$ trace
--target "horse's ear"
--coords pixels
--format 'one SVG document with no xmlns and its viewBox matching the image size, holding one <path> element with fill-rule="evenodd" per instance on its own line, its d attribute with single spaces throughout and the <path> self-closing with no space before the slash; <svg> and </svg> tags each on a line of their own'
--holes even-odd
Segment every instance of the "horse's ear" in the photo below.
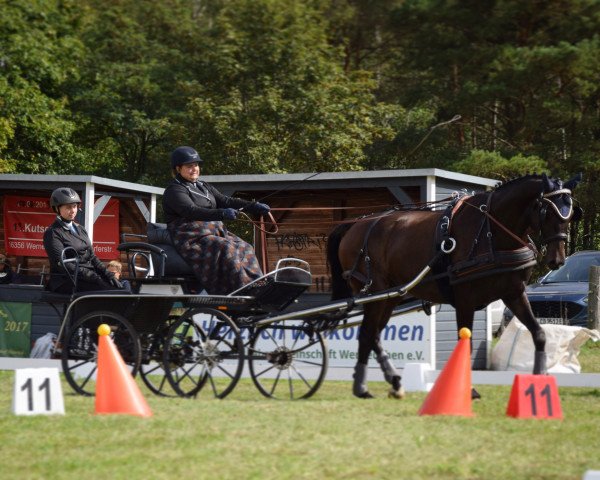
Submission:
<svg viewBox="0 0 600 480">
<path fill-rule="evenodd" d="M 544 173 L 542 174 L 543 188 L 543 193 L 550 192 L 553 190 L 553 186 L 550 180 L 546 174 Z"/>
<path fill-rule="evenodd" d="M 566 188 L 572 190 L 582 181 L 582 175 L 583 174 L 579 173 L 565 183 L 564 188 Z"/>
</svg>

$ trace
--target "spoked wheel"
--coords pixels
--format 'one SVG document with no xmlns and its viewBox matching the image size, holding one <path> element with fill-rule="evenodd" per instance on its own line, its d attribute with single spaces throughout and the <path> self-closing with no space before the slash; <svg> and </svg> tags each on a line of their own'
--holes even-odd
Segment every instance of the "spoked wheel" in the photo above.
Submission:
<svg viewBox="0 0 600 480">
<path fill-rule="evenodd" d="M 326 344 L 322 334 L 311 330 L 307 324 L 300 320 L 289 320 L 258 328 L 254 333 L 250 341 L 248 356 L 250 372 L 254 383 L 260 392 L 267 397 L 281 399 L 302 399 L 311 397 L 320 387 L 325 377 L 328 366 L 328 360 Z"/>
<path fill-rule="evenodd" d="M 179 395 L 173 390 L 165 372 L 163 360 L 164 356 L 164 346 L 168 336 L 169 330 L 172 325 L 178 317 L 176 316 L 171 316 L 165 321 L 158 325 L 154 333 L 145 335 L 141 337 L 142 349 L 142 358 L 139 371 L 142 379 L 146 386 L 156 395 L 170 397 Z"/>
<path fill-rule="evenodd" d="M 138 334 L 124 317 L 116 313 L 103 311 L 89 313 L 78 320 L 66 331 L 65 338 L 62 344 L 61 360 L 63 372 L 68 382 L 77 393 L 89 396 L 95 395 L 98 348 L 98 327 L 102 324 L 108 324 L 111 330 L 110 336 L 126 364 L 130 365 L 132 376 L 137 373 L 141 359 L 141 348 Z"/>
<path fill-rule="evenodd" d="M 170 328 L 164 350 L 164 364 L 167 378 L 173 389 L 181 396 L 195 396 L 205 387 L 215 398 L 223 398 L 231 392 L 239 380 L 242 373 L 244 358 L 244 346 L 239 330 L 230 317 L 218 310 L 207 308 L 193 308 L 184 313 Z"/>
</svg>

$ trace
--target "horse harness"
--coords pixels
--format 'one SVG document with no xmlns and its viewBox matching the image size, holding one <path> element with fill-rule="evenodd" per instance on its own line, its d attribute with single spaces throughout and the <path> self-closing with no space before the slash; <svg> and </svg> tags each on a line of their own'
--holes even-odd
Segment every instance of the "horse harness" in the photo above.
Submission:
<svg viewBox="0 0 600 480">
<path fill-rule="evenodd" d="M 371 233 L 373 229 L 381 219 L 398 210 L 396 209 L 392 209 L 384 212 L 373 220 L 370 223 L 363 239 L 363 245 L 356 258 L 353 267 L 349 270 L 343 272 L 341 277 L 348 281 L 351 278 L 355 278 L 364 284 L 363 288 L 360 291 L 361 294 L 367 294 L 372 286 L 371 269 L 371 260 L 368 251 L 368 244 Z M 365 264 L 366 276 L 359 272 L 357 269 L 360 263 L 361 259 L 364 259 Z M 365 219 L 367 217 L 361 217 L 359 220 Z"/>
<path fill-rule="evenodd" d="M 439 289 L 449 304 L 454 304 L 453 286 L 468 281 L 495 274 L 521 270 L 534 266 L 539 253 L 533 241 L 528 237 L 528 242 L 523 241 L 489 213 L 494 191 L 488 194 L 487 202 L 477 207 L 469 202 L 471 196 L 456 194 L 443 213 L 437 223 L 435 238 L 436 253 L 428 265 L 432 270 L 423 281 L 436 281 Z M 456 241 L 451 235 L 452 220 L 466 206 L 477 209 L 484 215 L 472 246 L 466 259 L 452 263 L 450 256 L 456 246 Z M 368 294 L 373 282 L 371 275 L 371 261 L 368 251 L 369 238 L 374 228 L 381 219 L 398 210 L 391 209 L 372 220 L 365 234 L 363 244 L 351 269 L 343 272 L 342 277 L 346 280 L 353 278 L 365 284 L 359 293 Z M 541 195 L 538 201 L 540 228 L 544 223 L 550 206 L 561 219 L 566 220 L 573 214 L 572 202 L 565 214 L 553 199 L 564 194 L 571 196 L 571 189 L 562 188 Z M 512 250 L 498 250 L 494 247 L 491 226 L 492 222 L 522 246 Z M 555 241 L 567 240 L 567 234 L 559 233 L 552 236 L 542 238 L 541 242 L 543 246 Z M 475 253 L 481 239 L 487 242 L 487 250 L 481 254 Z M 365 263 L 365 276 L 357 270 L 362 259 Z"/>
<path fill-rule="evenodd" d="M 539 252 L 531 239 L 526 243 L 494 218 L 490 213 L 493 192 L 490 192 L 486 202 L 478 207 L 469 202 L 471 196 L 463 196 L 455 203 L 448 206 L 437 224 L 435 243 L 437 251 L 446 253 L 444 246 L 451 239 L 450 232 L 453 218 L 464 208 L 469 207 L 477 209 L 482 213 L 483 217 L 466 259 L 452 263 L 450 255 L 437 256 L 438 260 L 433 266 L 431 275 L 424 281 L 436 281 L 438 287 L 448 304 L 454 305 L 454 297 L 453 286 L 469 281 L 495 274 L 521 270 L 531 267 L 536 264 L 536 258 Z M 522 246 L 512 250 L 497 250 L 494 245 L 491 227 L 492 221 L 507 234 L 517 241 Z M 476 250 L 482 240 L 486 244 L 484 253 L 477 254 Z M 454 250 L 454 244 L 452 249 L 449 253 Z"/>
</svg>

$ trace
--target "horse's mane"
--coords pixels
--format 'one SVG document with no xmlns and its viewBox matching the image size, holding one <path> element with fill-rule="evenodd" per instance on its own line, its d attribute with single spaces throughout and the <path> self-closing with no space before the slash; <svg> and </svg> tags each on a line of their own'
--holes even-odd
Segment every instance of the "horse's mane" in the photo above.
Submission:
<svg viewBox="0 0 600 480">
<path fill-rule="evenodd" d="M 541 179 L 542 175 L 535 173 L 531 174 L 528 174 L 510 179 L 504 183 L 500 183 L 495 186 L 493 190 L 496 191 L 500 190 L 504 188 L 533 178 L 537 179 Z"/>
</svg>

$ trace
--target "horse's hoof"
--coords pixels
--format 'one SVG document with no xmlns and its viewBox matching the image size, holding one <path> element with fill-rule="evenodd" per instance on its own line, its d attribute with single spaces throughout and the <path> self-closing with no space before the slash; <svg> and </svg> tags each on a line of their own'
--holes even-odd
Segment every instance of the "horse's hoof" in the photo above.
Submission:
<svg viewBox="0 0 600 480">
<path fill-rule="evenodd" d="M 359 398 L 363 399 L 367 399 L 376 398 L 368 391 L 366 391 L 359 394 L 355 394 L 356 397 Z"/>
<path fill-rule="evenodd" d="M 471 398 L 472 400 L 476 400 L 481 399 L 481 395 L 473 388 L 472 387 L 471 394 Z"/>
<path fill-rule="evenodd" d="M 405 398 L 405 392 L 404 388 L 401 387 L 399 390 L 390 389 L 388 393 L 388 398 L 401 399 Z"/>
</svg>

